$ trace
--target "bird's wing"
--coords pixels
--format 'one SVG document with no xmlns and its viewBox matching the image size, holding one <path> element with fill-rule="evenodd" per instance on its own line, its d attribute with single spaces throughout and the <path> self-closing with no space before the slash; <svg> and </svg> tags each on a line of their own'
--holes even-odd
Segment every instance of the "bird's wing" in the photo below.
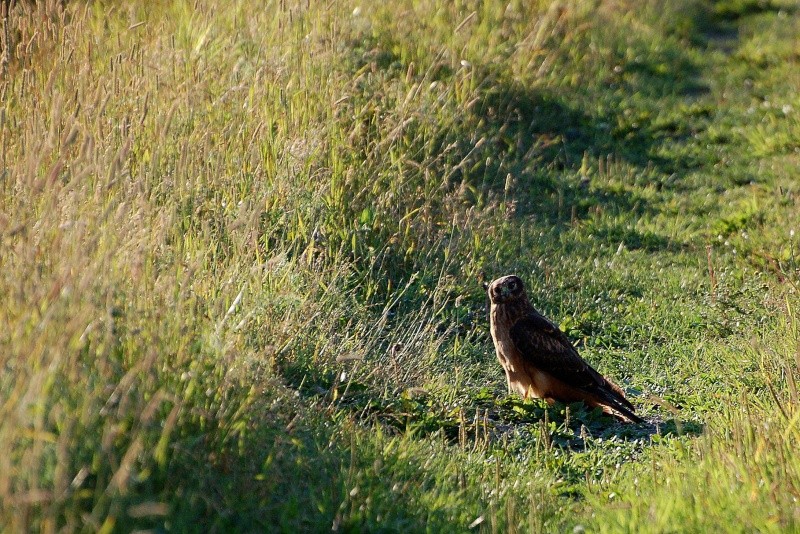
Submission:
<svg viewBox="0 0 800 534">
<path fill-rule="evenodd" d="M 622 395 L 601 375 L 579 356 L 576 350 L 562 331 L 548 320 L 537 314 L 528 314 L 517 321 L 510 330 L 510 336 L 514 344 L 526 362 L 570 386 L 595 395 L 607 402 L 614 408 L 624 412 L 635 409 L 628 400 Z"/>
</svg>

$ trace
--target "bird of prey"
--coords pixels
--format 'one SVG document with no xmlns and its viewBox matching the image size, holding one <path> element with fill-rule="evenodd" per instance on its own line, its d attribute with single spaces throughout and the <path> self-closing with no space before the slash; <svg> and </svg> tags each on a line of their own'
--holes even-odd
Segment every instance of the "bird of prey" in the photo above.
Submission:
<svg viewBox="0 0 800 534">
<path fill-rule="evenodd" d="M 542 398 L 551 404 L 555 401 L 568 403 L 582 401 L 592 407 L 598 406 L 606 413 L 626 422 L 639 422 L 643 421 L 634 412 L 634 407 L 625 397 L 621 388 L 600 374 L 579 356 L 577 351 L 562 331 L 534 309 L 528 299 L 521 279 L 513 274 L 492 281 L 486 286 L 490 302 L 490 328 L 498 359 L 505 371 L 510 393 L 515 392 L 524 397 Z"/>
</svg>

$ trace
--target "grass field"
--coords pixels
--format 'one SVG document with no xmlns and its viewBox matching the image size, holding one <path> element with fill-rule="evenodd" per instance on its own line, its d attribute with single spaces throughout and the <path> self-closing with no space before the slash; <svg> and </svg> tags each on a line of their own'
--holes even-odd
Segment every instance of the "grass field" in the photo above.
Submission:
<svg viewBox="0 0 800 534">
<path fill-rule="evenodd" d="M 191 531 L 800 532 L 800 257 L 800 181 L 800 9 L 790 0 L 564 1 L 397 0 L 387 3 L 342 0 L 90 2 L 15 2 L 0 35 L 0 531 Z M 510 398 L 490 339 L 481 279 L 520 274 L 536 307 L 559 324 L 593 366 L 622 385 L 647 423 L 626 426 L 587 408 Z"/>
</svg>

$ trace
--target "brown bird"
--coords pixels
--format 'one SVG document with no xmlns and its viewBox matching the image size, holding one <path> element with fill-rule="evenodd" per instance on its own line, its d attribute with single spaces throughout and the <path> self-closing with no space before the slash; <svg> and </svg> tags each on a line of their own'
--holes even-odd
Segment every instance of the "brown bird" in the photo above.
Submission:
<svg viewBox="0 0 800 534">
<path fill-rule="evenodd" d="M 592 407 L 599 406 L 604 412 L 612 415 L 625 422 L 643 422 L 634 412 L 635 408 L 625 397 L 621 388 L 600 374 L 581 358 L 577 351 L 562 331 L 534 309 L 528 299 L 521 279 L 513 274 L 495 280 L 486 287 L 491 304 L 490 311 L 490 328 L 498 359 L 506 374 L 509 392 L 515 392 L 524 397 L 542 398 L 551 404 L 555 401 L 568 403 L 582 401 Z"/>
</svg>

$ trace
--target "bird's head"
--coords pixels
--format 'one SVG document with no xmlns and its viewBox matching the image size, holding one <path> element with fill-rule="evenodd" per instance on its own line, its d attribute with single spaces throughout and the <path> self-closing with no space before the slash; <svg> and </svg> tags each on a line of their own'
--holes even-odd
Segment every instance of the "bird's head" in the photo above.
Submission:
<svg viewBox="0 0 800 534">
<path fill-rule="evenodd" d="M 492 303 L 505 303 L 514 301 L 525 298 L 525 291 L 522 280 L 517 275 L 508 275 L 492 281 L 488 286 L 487 293 Z"/>
</svg>

